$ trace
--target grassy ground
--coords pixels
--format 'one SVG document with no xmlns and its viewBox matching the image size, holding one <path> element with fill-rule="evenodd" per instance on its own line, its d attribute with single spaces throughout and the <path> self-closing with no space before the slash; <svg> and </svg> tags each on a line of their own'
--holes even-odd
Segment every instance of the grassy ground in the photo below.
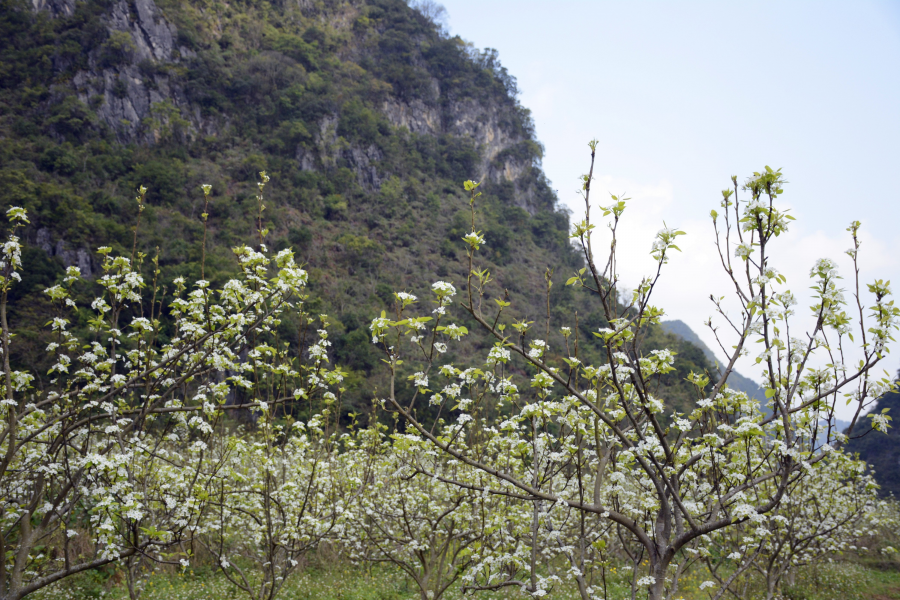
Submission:
<svg viewBox="0 0 900 600">
<path fill-rule="evenodd" d="M 387 567 L 365 568 L 344 563 L 322 561 L 293 576 L 278 598 L 286 600 L 416 600 L 420 597 L 415 585 L 398 570 Z M 896 562 L 866 563 L 836 562 L 813 569 L 803 569 L 798 572 L 792 585 L 783 587 L 783 600 L 900 600 L 900 571 Z M 235 600 L 248 597 L 237 590 L 219 573 L 188 573 L 157 573 L 152 575 L 140 600 Z M 34 595 L 40 600 L 78 600 L 92 598 L 108 600 L 128 600 L 128 591 L 121 572 L 110 571 L 80 575 Z M 614 569 L 608 575 L 608 600 L 623 600 L 630 597 L 629 573 Z M 709 595 L 698 588 L 705 578 L 698 572 L 683 579 L 677 597 L 686 600 L 708 600 Z M 514 589 L 508 589 L 500 593 L 480 594 L 473 597 L 494 600 L 523 600 L 529 596 Z M 575 600 L 578 594 L 572 589 L 557 588 L 547 597 L 556 600 Z M 453 589 L 444 598 L 455 600 L 462 597 L 459 589 Z M 751 598 L 764 597 L 763 589 L 750 589 Z"/>
</svg>

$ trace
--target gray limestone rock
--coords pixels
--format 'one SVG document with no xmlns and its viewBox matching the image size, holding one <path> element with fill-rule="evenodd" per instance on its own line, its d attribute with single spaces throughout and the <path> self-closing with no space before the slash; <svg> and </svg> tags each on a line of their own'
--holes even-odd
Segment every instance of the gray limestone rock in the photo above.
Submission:
<svg viewBox="0 0 900 600">
<path fill-rule="evenodd" d="M 407 128 L 412 133 L 428 135 L 436 135 L 441 133 L 441 115 L 438 109 L 429 106 L 419 99 L 415 99 L 408 104 L 393 98 L 384 102 L 383 111 L 393 126 Z"/>
<path fill-rule="evenodd" d="M 75 9 L 75 0 L 31 0 L 34 11 L 45 11 L 55 18 L 73 16 Z"/>
<path fill-rule="evenodd" d="M 89 103 L 96 98 L 102 99 L 96 110 L 99 120 L 114 131 L 120 142 L 126 143 L 136 141 L 151 143 L 158 141 L 161 132 L 151 124 L 170 125 L 168 114 L 173 107 L 188 126 L 182 133 L 189 136 L 198 133 L 210 134 L 217 130 L 214 123 L 204 121 L 198 107 L 191 107 L 180 83 L 169 76 L 166 69 L 158 67 L 178 62 L 182 57 L 193 54 L 184 48 L 176 48 L 176 32 L 174 26 L 167 22 L 153 0 L 119 0 L 111 8 L 105 19 L 109 32 L 123 32 L 129 35 L 134 48 L 116 64 L 109 65 L 99 60 L 98 56 L 89 57 L 90 68 L 75 74 L 72 82 L 82 102 Z M 33 0 L 37 2 L 60 4 L 69 0 Z"/>
<path fill-rule="evenodd" d="M 302 146 L 298 146 L 297 148 L 295 157 L 301 170 L 306 171 L 317 171 L 315 157 L 313 152 L 307 149 Z"/>
<path fill-rule="evenodd" d="M 54 239 L 52 232 L 47 228 L 41 228 L 36 231 L 34 244 L 51 257 L 57 256 L 66 267 L 75 266 L 79 268 L 82 275 L 85 279 L 91 279 L 93 276 L 93 266 L 91 252 L 87 249 L 83 248 L 71 249 L 64 238 Z"/>
<path fill-rule="evenodd" d="M 473 140 L 480 151 L 481 159 L 473 178 L 479 180 L 489 180 L 495 183 L 512 182 L 515 187 L 516 204 L 533 215 L 543 208 L 535 205 L 534 195 L 530 189 L 519 183 L 534 165 L 529 159 L 518 159 L 504 152 L 527 140 L 519 134 L 512 133 L 503 125 L 508 116 L 504 112 L 511 108 L 481 103 L 473 99 L 460 100 L 443 107 L 416 98 L 407 103 L 393 97 L 383 103 L 383 112 L 391 124 L 419 135 L 435 135 L 448 134 Z"/>
</svg>

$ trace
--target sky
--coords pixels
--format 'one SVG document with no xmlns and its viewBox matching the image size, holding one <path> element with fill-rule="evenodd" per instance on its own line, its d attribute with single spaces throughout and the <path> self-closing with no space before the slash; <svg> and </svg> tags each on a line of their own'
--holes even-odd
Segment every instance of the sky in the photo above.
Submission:
<svg viewBox="0 0 900 600">
<path fill-rule="evenodd" d="M 447 29 L 480 47 L 497 48 L 501 61 L 518 80 L 521 103 L 532 111 L 538 138 L 545 147 L 543 167 L 562 204 L 570 208 L 575 222 L 585 213 L 577 178 L 589 168 L 588 140 L 599 139 L 591 205 L 609 204 L 608 194 L 625 192 L 630 199 L 619 233 L 620 270 L 625 286 L 634 286 L 654 269 L 649 254 L 654 235 L 665 224 L 687 231 L 665 271 L 654 300 L 670 318 L 684 320 L 713 349 L 716 338 L 703 324 L 714 313 L 709 294 L 726 295 L 730 289 L 718 263 L 709 211 L 717 206 L 732 174 L 742 181 L 766 165 L 782 169 L 789 183 L 779 201 L 797 219 L 773 250 L 774 264 L 801 301 L 798 310 L 809 306 L 809 270 L 819 257 L 837 260 L 846 285 L 852 284 L 851 262 L 843 252 L 852 245 L 846 229 L 851 220 L 862 221 L 861 280 L 891 279 L 900 294 L 900 242 L 894 233 L 900 210 L 900 2 L 703 2 L 476 0 L 444 0 Z M 900 343 L 883 364 L 892 375 L 900 366 Z M 750 377 L 759 377 L 753 357 L 740 360 L 739 370 Z"/>
</svg>

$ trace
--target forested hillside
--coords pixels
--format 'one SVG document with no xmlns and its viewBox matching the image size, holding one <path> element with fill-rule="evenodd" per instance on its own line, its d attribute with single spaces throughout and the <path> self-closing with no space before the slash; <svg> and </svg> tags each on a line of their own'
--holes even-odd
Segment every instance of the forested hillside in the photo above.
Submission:
<svg viewBox="0 0 900 600">
<path fill-rule="evenodd" d="M 685 322 L 679 320 L 663 321 L 660 326 L 667 332 L 674 334 L 698 347 L 712 364 L 717 365 L 720 370 L 725 368 L 721 361 L 715 354 Z M 745 393 L 765 406 L 766 402 L 764 391 L 758 383 L 734 370 L 728 380 L 730 386 Z"/>
<path fill-rule="evenodd" d="M 254 240 L 259 171 L 270 175 L 262 221 L 274 249 L 291 247 L 310 273 L 310 313 L 329 313 L 335 361 L 352 370 L 344 411 L 366 407 L 379 382 L 378 357 L 369 341 L 368 321 L 390 305 L 396 289 L 420 294 L 436 278 L 459 283 L 466 272 L 461 236 L 467 232 L 468 205 L 460 182 L 484 179 L 478 226 L 486 235 L 486 265 L 495 278 L 488 297 L 512 296 L 513 316 L 541 322 L 546 316 L 544 271 L 553 269 L 552 316 L 572 321 L 577 310 L 582 339 L 606 324 L 594 301 L 561 284 L 582 262 L 568 243 L 569 216 L 559 205 L 540 168 L 542 152 L 528 110 L 518 103 L 516 83 L 492 50 L 478 51 L 461 39 L 445 35 L 429 18 L 400 0 L 209 3 L 162 0 L 38 1 L 2 0 L 0 20 L 0 206 L 25 206 L 32 220 L 25 232 L 25 280 L 12 292 L 12 320 L 28 332 L 21 335 L 14 360 L 45 373 L 43 328 L 48 310 L 40 292 L 60 277 L 66 265 L 77 265 L 88 278 L 98 276 L 97 246 L 130 253 L 138 212 L 135 189 L 144 184 L 148 189 L 137 235 L 137 249 L 160 260 L 162 283 L 170 289 L 174 277 L 199 278 L 204 206 L 201 184 L 211 183 L 205 278 L 219 283 L 237 268 L 231 247 Z M 691 397 L 685 376 L 711 368 L 698 348 L 656 329 L 650 333 L 650 347 L 668 346 L 680 351 L 676 371 L 663 378 L 673 402 L 683 408 Z M 561 350 L 563 338 L 551 336 L 551 350 Z"/>
<path fill-rule="evenodd" d="M 900 413 L 900 392 L 892 391 L 881 396 L 870 414 L 879 414 L 886 409 L 893 420 L 892 425 L 886 435 L 872 430 L 870 418 L 863 417 L 854 432 L 853 437 L 846 447 L 849 452 L 858 453 L 860 457 L 873 467 L 876 479 L 881 487 L 880 491 L 883 496 L 892 495 L 896 497 L 900 496 L 900 429 L 898 429 L 898 420 Z"/>
</svg>

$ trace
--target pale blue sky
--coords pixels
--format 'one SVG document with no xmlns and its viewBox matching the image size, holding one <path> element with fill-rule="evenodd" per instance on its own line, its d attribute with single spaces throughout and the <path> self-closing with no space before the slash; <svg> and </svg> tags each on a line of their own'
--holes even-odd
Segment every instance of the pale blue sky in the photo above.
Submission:
<svg viewBox="0 0 900 600">
<path fill-rule="evenodd" d="M 503 63 L 518 79 L 522 104 L 533 110 L 538 136 L 545 146 L 544 169 L 562 201 L 580 217 L 577 176 L 587 169 L 586 141 L 599 138 L 596 191 L 627 192 L 633 198 L 628 233 L 634 242 L 626 246 L 626 281 L 634 285 L 649 268 L 645 257 L 661 221 L 689 230 L 684 256 L 674 259 L 659 301 L 672 318 L 684 319 L 710 344 L 711 335 L 700 330 L 702 321 L 711 313 L 707 295 L 728 290 L 715 274 L 708 217 L 733 173 L 743 178 L 766 164 L 782 168 L 790 182 L 783 197 L 799 221 L 782 245 L 783 258 L 776 264 L 798 291 L 807 288 L 806 274 L 815 258 L 826 255 L 838 260 L 850 243 L 844 230 L 851 219 L 862 220 L 866 235 L 863 249 L 864 277 L 892 278 L 900 293 L 900 246 L 894 233 L 900 210 L 900 2 L 630 2 L 495 0 L 445 0 L 449 30 L 480 47 L 496 47 Z M 887 363 L 891 372 L 900 366 L 900 346 Z M 694 286 L 682 284 L 693 276 Z"/>
</svg>

